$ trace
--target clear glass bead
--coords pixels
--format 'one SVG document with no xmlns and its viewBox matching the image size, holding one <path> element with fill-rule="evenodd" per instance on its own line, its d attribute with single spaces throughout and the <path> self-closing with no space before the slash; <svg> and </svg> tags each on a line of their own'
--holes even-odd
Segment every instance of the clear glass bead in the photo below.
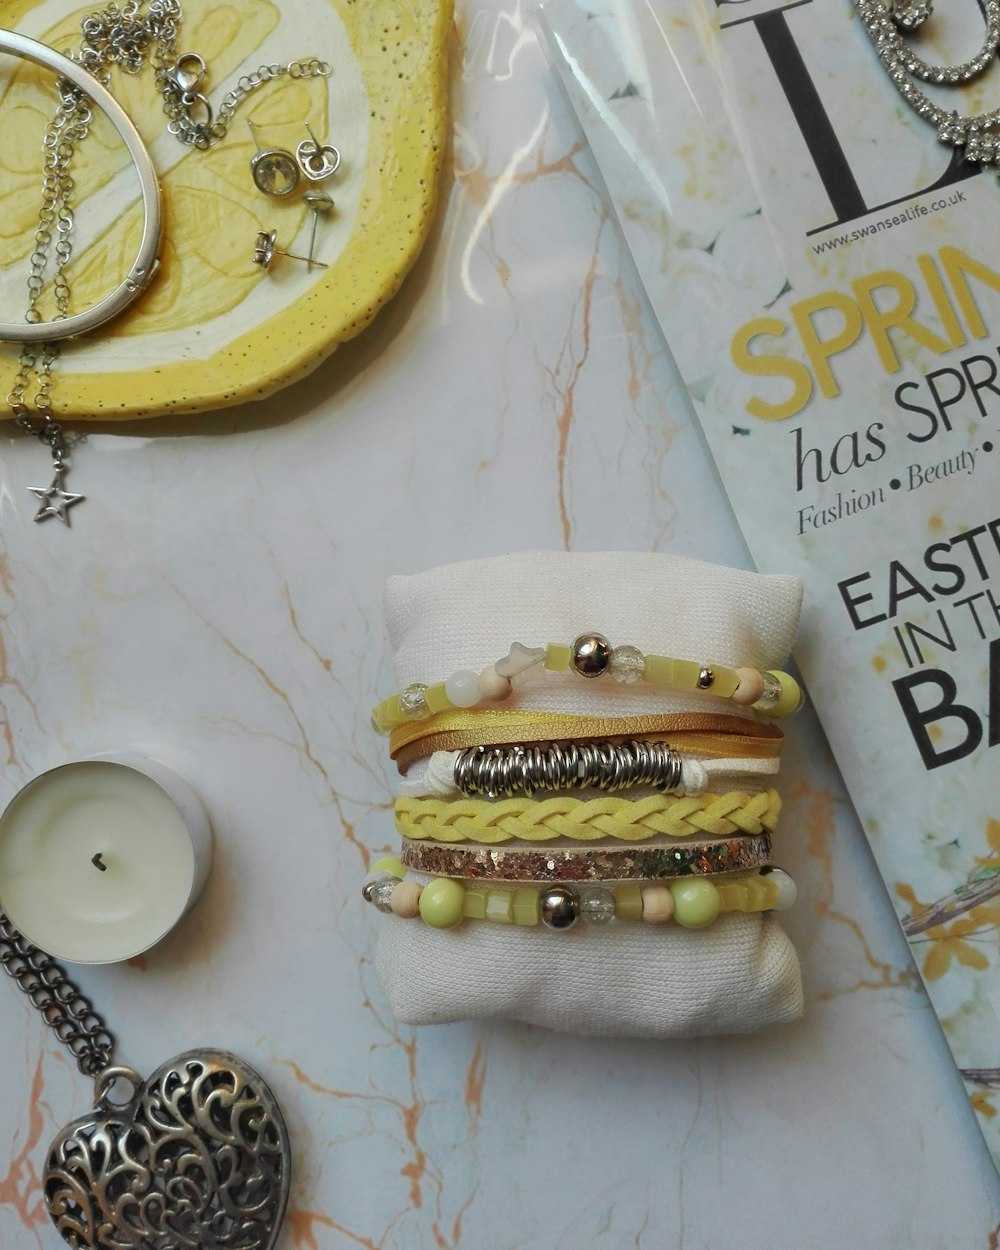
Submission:
<svg viewBox="0 0 1000 1250">
<path fill-rule="evenodd" d="M 582 919 L 588 923 L 600 925 L 607 924 L 615 918 L 615 901 L 613 893 L 609 889 L 595 888 L 583 892 L 580 899 L 580 912 Z"/>
<path fill-rule="evenodd" d="M 619 684 L 630 685 L 641 680 L 644 672 L 645 658 L 642 652 L 634 646 L 626 645 L 613 648 L 611 654 L 608 667 L 609 676 Z"/>
<path fill-rule="evenodd" d="M 759 710 L 770 710 L 776 706 L 782 694 L 781 682 L 770 672 L 762 674 L 764 686 L 763 693 L 753 706 Z"/>
<path fill-rule="evenodd" d="M 401 712 L 408 720 L 420 720 L 425 719 L 431 715 L 425 699 L 426 683 L 412 683 L 402 690 L 399 696 L 399 704 Z"/>
<path fill-rule="evenodd" d="M 370 888 L 370 900 L 379 911 L 386 913 L 391 912 L 391 896 L 397 882 L 395 878 L 387 877 L 373 884 Z"/>
</svg>

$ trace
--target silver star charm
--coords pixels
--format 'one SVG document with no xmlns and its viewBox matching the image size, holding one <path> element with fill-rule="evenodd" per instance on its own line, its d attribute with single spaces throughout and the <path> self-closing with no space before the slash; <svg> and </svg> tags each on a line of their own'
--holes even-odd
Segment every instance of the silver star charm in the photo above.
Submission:
<svg viewBox="0 0 1000 1250">
<path fill-rule="evenodd" d="M 51 517 L 58 517 L 69 527 L 70 521 L 68 513 L 69 508 L 86 498 L 82 495 L 65 492 L 62 487 L 66 470 L 62 465 L 57 465 L 52 482 L 47 488 L 28 487 L 41 501 L 41 505 L 33 518 L 35 522 L 41 522 Z"/>
</svg>

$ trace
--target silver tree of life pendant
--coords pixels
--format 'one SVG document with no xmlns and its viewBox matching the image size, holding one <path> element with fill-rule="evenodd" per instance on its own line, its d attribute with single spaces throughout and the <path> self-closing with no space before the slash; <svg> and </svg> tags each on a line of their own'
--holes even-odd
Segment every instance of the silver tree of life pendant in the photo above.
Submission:
<svg viewBox="0 0 1000 1250">
<path fill-rule="evenodd" d="M 108 1067 L 95 1080 L 95 1110 L 62 1129 L 49 1148 L 43 1182 L 46 1206 L 60 1234 L 74 1250 L 273 1250 L 283 1219 L 290 1188 L 290 1152 L 286 1127 L 278 1104 L 265 1082 L 254 1070 L 228 1052 L 192 1050 L 164 1064 L 145 1082 L 130 1068 Z M 124 1102 L 111 1101 L 119 1086 L 131 1086 L 131 1096 Z"/>
</svg>

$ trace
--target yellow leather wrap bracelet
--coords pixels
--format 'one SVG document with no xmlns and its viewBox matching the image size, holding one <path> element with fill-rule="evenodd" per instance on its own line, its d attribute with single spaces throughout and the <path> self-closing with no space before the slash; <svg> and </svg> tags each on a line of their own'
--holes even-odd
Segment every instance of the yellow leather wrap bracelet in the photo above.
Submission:
<svg viewBox="0 0 1000 1250">
<path fill-rule="evenodd" d="M 411 764 L 438 751 L 462 750 L 471 747 L 537 742 L 558 742 L 667 740 L 679 750 L 708 757 L 774 758 L 780 755 L 785 735 L 775 726 L 727 714 L 679 712 L 625 717 L 584 716 L 531 710 L 507 711 L 487 709 L 472 711 L 444 712 L 426 720 L 400 725 L 390 733 L 389 754 L 404 775 Z"/>
</svg>

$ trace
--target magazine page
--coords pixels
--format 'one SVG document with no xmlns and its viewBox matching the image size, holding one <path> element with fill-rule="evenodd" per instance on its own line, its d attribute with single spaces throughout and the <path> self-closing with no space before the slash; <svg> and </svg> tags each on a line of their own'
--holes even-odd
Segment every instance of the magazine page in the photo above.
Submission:
<svg viewBox="0 0 1000 1250">
<path fill-rule="evenodd" d="M 807 589 L 798 660 L 995 1158 L 1000 1160 L 1000 1027 L 1000 811 L 994 779 L 1000 756 L 1000 379 L 1000 196 L 995 169 L 972 163 L 902 98 L 877 56 L 854 6 L 841 0 L 668 5 L 661 0 L 638 0 L 597 16 L 571 0 L 549 0 L 542 17 L 551 53 L 585 127 L 649 293 L 759 569 L 799 574 Z M 973 5 L 915 36 L 926 59 L 951 64 L 970 58 L 983 42 L 982 20 Z M 967 88 L 920 86 L 927 96 L 963 113 L 1000 106 L 1000 75 L 994 70 Z"/>
</svg>

